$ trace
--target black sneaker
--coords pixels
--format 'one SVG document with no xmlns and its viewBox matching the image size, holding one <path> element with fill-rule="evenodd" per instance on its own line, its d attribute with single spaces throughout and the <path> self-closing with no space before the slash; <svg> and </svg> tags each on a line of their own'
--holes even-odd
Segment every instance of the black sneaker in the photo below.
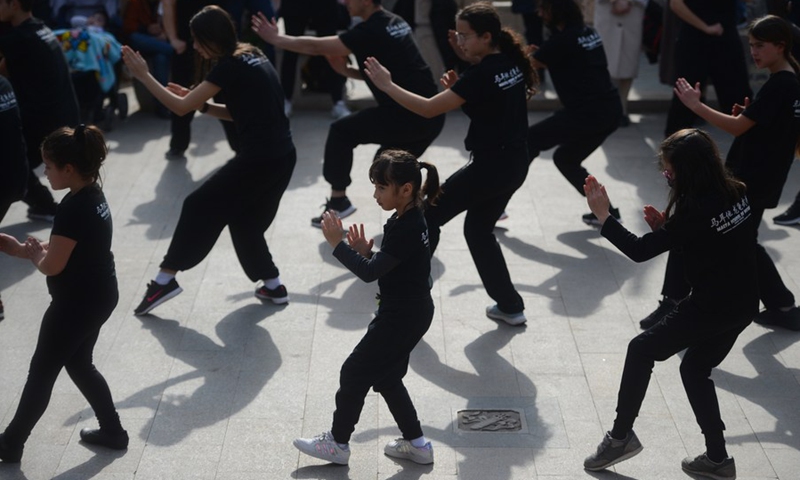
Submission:
<svg viewBox="0 0 800 480">
<path fill-rule="evenodd" d="M 101 429 L 97 429 L 83 428 L 80 432 L 80 437 L 83 442 L 95 445 L 97 445 L 117 450 L 124 450 L 128 448 L 129 438 L 127 433 L 124 429 L 116 433 L 110 433 L 106 432 Z"/>
<path fill-rule="evenodd" d="M 323 214 L 330 210 L 336 211 L 337 215 L 342 219 L 353 214 L 356 210 L 347 197 L 341 197 L 333 198 L 326 200 L 324 207 Z M 311 223 L 313 227 L 321 228 L 322 219 L 322 213 L 320 216 L 311 218 Z"/>
<path fill-rule="evenodd" d="M 269 289 L 263 285 L 255 290 L 255 296 L 262 300 L 269 300 L 276 304 L 285 304 L 289 302 L 288 292 L 283 284 L 274 289 Z"/>
<path fill-rule="evenodd" d="M 582 217 L 582 221 L 588 225 L 597 226 L 597 227 L 601 226 L 595 214 L 591 213 L 585 214 Z M 617 221 L 621 223 L 621 217 L 618 208 L 610 208 L 609 211 L 610 215 L 614 217 Z"/>
<path fill-rule="evenodd" d="M 161 285 L 152 280 L 148 285 L 146 293 L 142 301 L 134 311 L 134 315 L 144 315 L 148 313 L 154 308 L 181 293 L 182 289 L 173 277 L 167 285 Z"/>
<path fill-rule="evenodd" d="M 787 311 L 771 309 L 764 310 L 758 313 L 754 318 L 754 322 L 758 324 L 780 327 L 795 331 L 800 331 L 800 308 L 796 307 L 796 306 Z"/>
<path fill-rule="evenodd" d="M 666 298 L 664 300 L 660 300 L 657 308 L 646 317 L 639 322 L 641 329 L 646 330 L 650 328 L 659 322 L 677 306 L 681 302 Z"/>
<path fill-rule="evenodd" d="M 783 213 L 773 218 L 773 223 L 781 225 L 791 225 L 800 224 L 800 202 L 796 201 Z"/>
<path fill-rule="evenodd" d="M 711 478 L 717 480 L 734 480 L 736 477 L 736 469 L 733 457 L 728 457 L 720 463 L 712 462 L 705 453 L 694 458 L 688 457 L 682 460 L 681 466 L 684 471 L 691 474 Z"/>
<path fill-rule="evenodd" d="M 628 459 L 636 455 L 642 451 L 643 447 L 635 433 L 631 430 L 623 441 L 612 438 L 610 432 L 606 433 L 596 452 L 585 459 L 584 464 L 585 469 L 591 471 L 600 471 L 620 462 Z"/>
<path fill-rule="evenodd" d="M 165 156 L 166 159 L 171 161 L 180 160 L 186 160 L 185 153 L 184 151 L 170 148 L 166 153 Z"/>
<path fill-rule="evenodd" d="M 57 208 L 57 205 L 54 203 L 48 206 L 33 206 L 28 208 L 27 215 L 28 219 L 42 221 L 52 223 L 54 220 Z"/>
<path fill-rule="evenodd" d="M 7 444 L 4 438 L 4 434 L 0 434 L 0 461 L 7 463 L 20 463 L 23 451 L 23 447 L 13 447 Z"/>
<path fill-rule="evenodd" d="M 0 320 L 3 320 L 4 318 L 4 308 L 1 298 L 0 300 Z"/>
</svg>

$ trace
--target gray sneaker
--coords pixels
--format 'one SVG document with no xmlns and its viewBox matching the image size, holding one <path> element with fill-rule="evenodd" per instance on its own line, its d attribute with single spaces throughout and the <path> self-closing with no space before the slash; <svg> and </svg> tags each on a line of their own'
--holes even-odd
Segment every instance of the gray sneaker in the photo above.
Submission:
<svg viewBox="0 0 800 480">
<path fill-rule="evenodd" d="M 495 304 L 486 308 L 486 316 L 491 319 L 504 322 L 513 326 L 518 326 L 526 323 L 526 318 L 523 312 L 511 314 L 504 312 Z"/>
<path fill-rule="evenodd" d="M 388 442 L 384 449 L 384 453 L 391 457 L 410 460 L 418 464 L 426 465 L 434 463 L 433 447 L 429 441 L 422 447 L 414 447 L 411 442 L 402 438 L 399 438 Z"/>
<path fill-rule="evenodd" d="M 625 440 L 619 440 L 612 438 L 610 432 L 606 433 L 596 452 L 585 459 L 584 464 L 585 469 L 591 471 L 600 471 L 620 462 L 629 459 L 641 452 L 643 447 L 635 433 L 631 430 Z"/>
<path fill-rule="evenodd" d="M 313 438 L 298 438 L 293 441 L 293 445 L 299 450 L 307 455 L 341 465 L 347 465 L 349 460 L 350 452 L 348 444 L 340 444 L 335 441 L 330 431 L 321 434 Z"/>
<path fill-rule="evenodd" d="M 717 480 L 734 480 L 736 477 L 736 471 L 735 462 L 732 457 L 728 457 L 720 463 L 716 463 L 710 460 L 705 453 L 694 458 L 688 457 L 682 460 L 681 466 L 684 471 L 691 474 L 711 478 Z"/>
</svg>

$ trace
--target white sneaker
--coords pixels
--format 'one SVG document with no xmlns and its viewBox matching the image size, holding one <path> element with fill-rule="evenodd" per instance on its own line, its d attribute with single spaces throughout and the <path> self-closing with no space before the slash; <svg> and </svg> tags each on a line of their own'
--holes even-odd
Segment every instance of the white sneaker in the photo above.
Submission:
<svg viewBox="0 0 800 480">
<path fill-rule="evenodd" d="M 287 118 L 291 117 L 293 111 L 292 108 L 292 104 L 289 100 L 285 100 L 284 103 L 284 111 L 285 115 Z"/>
<path fill-rule="evenodd" d="M 331 117 L 336 120 L 340 119 L 349 115 L 352 113 L 342 99 L 333 105 L 331 112 Z"/>
<path fill-rule="evenodd" d="M 294 440 L 293 445 L 302 452 L 313 457 L 329 461 L 330 462 L 342 465 L 347 465 L 349 460 L 350 452 L 348 444 L 340 444 L 335 441 L 330 431 L 327 431 L 313 438 L 308 439 L 300 438 Z"/>
<path fill-rule="evenodd" d="M 429 441 L 422 447 L 414 447 L 411 442 L 402 438 L 399 438 L 388 442 L 384 449 L 384 453 L 391 457 L 410 460 L 418 464 L 428 465 L 434 463 L 434 457 L 432 445 Z"/>
<path fill-rule="evenodd" d="M 523 325 L 527 320 L 523 312 L 521 312 L 514 314 L 509 314 L 500 310 L 497 305 L 486 307 L 486 316 L 491 319 L 501 321 L 513 326 Z"/>
</svg>

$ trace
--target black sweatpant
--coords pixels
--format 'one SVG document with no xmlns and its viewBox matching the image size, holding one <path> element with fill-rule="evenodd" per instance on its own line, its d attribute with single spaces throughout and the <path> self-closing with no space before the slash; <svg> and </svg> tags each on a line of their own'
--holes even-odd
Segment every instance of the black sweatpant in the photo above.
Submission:
<svg viewBox="0 0 800 480">
<path fill-rule="evenodd" d="M 410 440 L 421 437 L 423 433 L 416 411 L 402 380 L 407 372 L 410 354 L 431 325 L 434 309 L 433 300 L 430 296 L 423 298 L 389 300 L 382 298 L 377 315 L 369 325 L 365 335 L 345 361 L 340 372 L 340 386 L 335 398 L 336 404 L 331 432 L 337 443 L 348 443 L 358 421 L 364 404 L 364 400 L 370 388 L 383 397 L 404 438 Z"/>
<path fill-rule="evenodd" d="M 334 1 L 326 1 L 314 6 L 321 11 L 305 11 L 299 16 L 283 16 L 286 36 L 303 36 L 306 29 L 313 21 L 317 37 L 324 37 L 336 34 L 336 24 L 338 17 L 338 4 Z M 291 101 L 295 85 L 298 54 L 284 49 L 281 65 L 280 80 L 283 87 L 285 98 Z M 330 93 L 333 104 L 343 99 L 343 89 L 346 82 L 346 78 L 334 72 L 325 61 L 325 67 L 328 71 Z"/>
<path fill-rule="evenodd" d="M 279 272 L 273 261 L 263 234 L 274 220 L 281 198 L 289 183 L 296 161 L 296 152 L 293 148 L 290 153 L 282 157 L 270 159 L 240 156 L 234 157 L 202 185 L 188 196 L 184 201 L 179 220 L 167 253 L 160 267 L 181 272 L 197 265 L 208 255 L 225 226 L 229 228 L 235 252 L 248 278 L 254 281 L 278 277 Z"/>
<path fill-rule="evenodd" d="M 675 47 L 675 60 L 676 78 L 684 78 L 693 86 L 699 81 L 702 87 L 708 85 L 709 79 L 713 83 L 721 113 L 730 114 L 735 103 L 743 104 L 745 96 L 753 99 L 742 45 L 737 29 L 725 27 L 723 36 L 712 36 L 704 34 L 689 25 L 682 25 Z M 665 129 L 665 138 L 684 128 L 691 128 L 698 117 L 673 94 Z"/>
<path fill-rule="evenodd" d="M 676 353 L 686 349 L 680 368 L 682 381 L 697 422 L 707 440 L 712 439 L 721 439 L 725 426 L 721 417 L 714 384 L 710 377 L 712 369 L 718 366 L 730 351 L 738 336 L 750 324 L 752 313 L 727 314 L 701 312 L 691 299 L 682 303 L 662 321 L 633 339 L 629 344 L 619 391 L 614 430 L 621 432 L 630 431 L 638 414 L 647 389 L 655 361 L 665 361 Z"/>
<path fill-rule="evenodd" d="M 620 102 L 611 102 L 601 109 L 602 115 L 569 109 L 562 109 L 528 129 L 528 153 L 532 162 L 543 151 L 557 147 L 553 155 L 554 163 L 561 173 L 580 194 L 584 195 L 583 186 L 589 173 L 581 164 L 596 149 L 617 129 L 622 115 L 622 108 Z"/>
<path fill-rule="evenodd" d="M 494 234 L 494 226 L 516 190 L 524 183 L 528 170 L 527 149 L 523 146 L 504 150 L 473 152 L 471 161 L 448 178 L 442 186 L 443 193 L 435 206 L 426 206 L 425 215 L 428 226 L 431 252 L 434 252 L 439 242 L 441 227 L 462 212 L 467 211 L 464 225 L 464 236 L 482 282 L 489 296 L 496 301 L 501 311 L 511 314 L 523 312 L 524 302 L 512 283 L 502 251 Z"/>
<path fill-rule="evenodd" d="M 93 349 L 98 338 L 101 327 L 110 316 L 118 302 L 117 279 L 112 277 L 108 282 L 93 289 L 91 298 L 54 298 L 44 315 L 26 383 L 23 389 L 16 413 L 5 431 L 5 439 L 9 446 L 22 446 L 48 406 L 54 384 L 62 368 L 66 370 L 72 380 L 89 403 L 96 415 L 101 429 L 116 432 L 122 429 L 107 382 L 93 364 Z"/>
<path fill-rule="evenodd" d="M 445 115 L 441 115 L 431 119 L 426 119 L 398 106 L 377 106 L 358 111 L 331 124 L 325 146 L 323 172 L 325 180 L 331 184 L 333 190 L 345 190 L 351 183 L 350 174 L 353 162 L 353 149 L 358 145 L 374 143 L 381 145 L 376 155 L 387 149 L 404 149 L 419 158 L 439 134 L 444 126 Z"/>
<path fill-rule="evenodd" d="M 765 308 L 774 310 L 795 305 L 795 298 L 791 291 L 785 285 L 773 261 L 763 246 L 757 242 L 756 249 L 756 256 L 759 297 Z M 662 291 L 662 295 L 677 300 L 685 298 L 689 295 L 691 288 L 686 280 L 683 260 L 680 252 L 672 250 L 669 254 Z M 755 225 L 760 225 L 765 208 L 757 206 L 755 202 L 751 202 L 751 213 Z"/>
</svg>

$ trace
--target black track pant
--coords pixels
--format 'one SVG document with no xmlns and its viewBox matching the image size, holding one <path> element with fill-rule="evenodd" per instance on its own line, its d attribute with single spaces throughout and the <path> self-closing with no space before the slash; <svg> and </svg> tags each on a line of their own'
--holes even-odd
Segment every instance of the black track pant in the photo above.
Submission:
<svg viewBox="0 0 800 480">
<path fill-rule="evenodd" d="M 274 220 L 281 198 L 289 183 L 296 161 L 296 153 L 294 149 L 282 158 L 271 159 L 234 157 L 202 185 L 185 199 L 179 220 L 168 251 L 161 264 L 162 268 L 180 271 L 188 270 L 202 261 L 212 249 L 224 227 L 228 226 L 238 259 L 248 277 L 254 281 L 277 277 L 279 273 L 275 265 L 263 234 Z"/>
<path fill-rule="evenodd" d="M 92 355 L 101 327 L 110 316 L 117 304 L 118 298 L 116 278 L 112 278 L 104 285 L 93 290 L 91 298 L 78 300 L 71 297 L 67 299 L 53 299 L 43 318 L 35 351 L 31 361 L 28 378 L 22 392 L 17 411 L 5 431 L 5 439 L 9 446 L 22 446 L 48 406 L 54 384 L 62 368 L 66 369 L 68 374 L 93 409 L 103 430 L 115 432 L 122 428 L 106 381 L 93 364 Z"/>
</svg>

